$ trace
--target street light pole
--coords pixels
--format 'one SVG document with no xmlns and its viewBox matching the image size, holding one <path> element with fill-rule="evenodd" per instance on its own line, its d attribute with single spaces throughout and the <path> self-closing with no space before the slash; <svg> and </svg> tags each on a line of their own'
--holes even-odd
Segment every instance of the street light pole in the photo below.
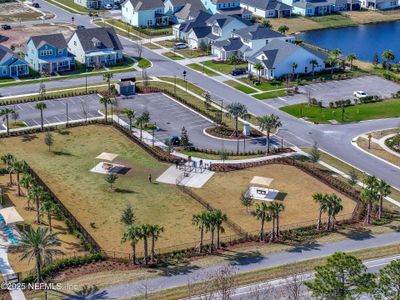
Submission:
<svg viewBox="0 0 400 300">
<path fill-rule="evenodd" d="M 152 132 L 152 147 L 154 147 L 155 139 L 155 129 L 157 125 L 156 126 L 156 122 L 155 121 L 154 126 Z"/>
<path fill-rule="evenodd" d="M 68 128 L 69 122 L 69 114 L 68 116 L 69 111 L 68 106 L 68 102 L 66 102 L 66 125 Z"/>
<path fill-rule="evenodd" d="M 186 75 L 187 73 L 185 69 L 183 72 L 183 78 L 185 83 L 186 89 L 186 93 L 187 91 L 187 86 Z"/>
</svg>

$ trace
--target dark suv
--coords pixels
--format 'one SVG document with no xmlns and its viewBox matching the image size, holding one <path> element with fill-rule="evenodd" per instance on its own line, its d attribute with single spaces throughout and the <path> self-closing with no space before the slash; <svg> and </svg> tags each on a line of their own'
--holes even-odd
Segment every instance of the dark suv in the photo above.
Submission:
<svg viewBox="0 0 400 300">
<path fill-rule="evenodd" d="M 10 30 L 11 28 L 11 26 L 7 24 L 3 24 L 2 26 L 1 24 L 1 28 L 4 30 Z"/>
<path fill-rule="evenodd" d="M 244 68 L 235 68 L 235 69 L 230 72 L 230 73 L 232 76 L 236 76 L 246 74 L 247 70 Z"/>
</svg>

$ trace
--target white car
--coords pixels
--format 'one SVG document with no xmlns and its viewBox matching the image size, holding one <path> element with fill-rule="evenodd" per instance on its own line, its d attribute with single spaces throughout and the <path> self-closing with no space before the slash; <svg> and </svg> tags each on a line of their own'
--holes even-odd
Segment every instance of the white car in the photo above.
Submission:
<svg viewBox="0 0 400 300">
<path fill-rule="evenodd" d="M 114 7 L 110 4 L 105 4 L 104 7 L 105 9 L 110 10 Z"/>
<path fill-rule="evenodd" d="M 366 92 L 362 91 L 356 91 L 353 93 L 354 97 L 359 98 L 363 98 L 368 96 L 368 94 Z"/>
<path fill-rule="evenodd" d="M 174 46 L 175 49 L 184 49 L 188 48 L 188 45 L 184 43 L 176 43 Z"/>
</svg>

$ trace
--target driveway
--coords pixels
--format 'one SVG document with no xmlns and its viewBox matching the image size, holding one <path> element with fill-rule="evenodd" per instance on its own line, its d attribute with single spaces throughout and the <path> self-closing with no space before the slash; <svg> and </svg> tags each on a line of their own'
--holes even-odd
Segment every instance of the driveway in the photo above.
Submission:
<svg viewBox="0 0 400 300">
<path fill-rule="evenodd" d="M 315 98 L 319 101 L 322 101 L 324 106 L 328 106 L 329 102 L 348 99 L 354 99 L 353 92 L 359 90 L 364 91 L 369 95 L 377 95 L 386 98 L 391 97 L 391 94 L 400 90 L 400 85 L 377 76 L 362 76 L 363 77 L 352 78 L 354 79 L 330 81 L 322 83 L 316 83 L 303 86 L 300 86 L 299 90 L 300 94 L 264 100 L 266 102 L 278 108 L 289 105 L 300 103 L 308 102 L 308 97 Z"/>
</svg>

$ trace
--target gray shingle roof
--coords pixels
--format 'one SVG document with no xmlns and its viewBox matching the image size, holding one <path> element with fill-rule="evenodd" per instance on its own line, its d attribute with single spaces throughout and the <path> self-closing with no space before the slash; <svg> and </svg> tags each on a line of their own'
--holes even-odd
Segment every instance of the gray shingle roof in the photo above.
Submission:
<svg viewBox="0 0 400 300">
<path fill-rule="evenodd" d="M 181 10 L 175 14 L 176 17 L 182 20 L 187 20 L 190 18 L 197 18 L 198 16 L 201 12 L 205 13 L 206 9 L 203 4 L 200 0 L 188 0 L 187 2 Z M 208 13 L 208 17 L 212 16 Z"/>
<path fill-rule="evenodd" d="M 12 50 L 2 45 L 0 45 L 0 65 L 4 64 L 4 63 L 10 59 L 15 55 Z"/>
<path fill-rule="evenodd" d="M 251 26 L 240 29 L 235 31 L 234 34 L 241 37 L 246 40 L 250 40 L 265 39 L 273 38 L 284 37 L 282 34 L 266 27 L 255 24 Z"/>
<path fill-rule="evenodd" d="M 251 22 L 243 19 L 237 16 L 232 16 L 219 14 L 217 13 L 210 17 L 207 21 L 207 25 L 211 25 L 212 23 L 217 22 L 217 23 L 221 28 L 226 25 L 235 20 L 237 20 L 248 26 L 252 24 Z"/>
<path fill-rule="evenodd" d="M 202 27 L 206 26 L 206 20 L 210 18 L 211 16 L 212 15 L 208 13 L 203 11 L 198 11 L 196 18 L 185 22 L 180 25 L 180 31 L 184 33 L 190 32 L 189 31 L 193 28 L 198 27 Z"/>
<path fill-rule="evenodd" d="M 67 48 L 67 43 L 62 33 L 55 33 L 57 34 L 52 34 L 36 36 L 33 36 L 30 38 L 37 49 L 41 47 L 46 44 L 52 45 L 53 46 L 58 49 L 62 49 Z"/>
<path fill-rule="evenodd" d="M 93 51 L 101 49 L 111 48 L 115 50 L 122 50 L 123 47 L 117 35 L 116 34 L 114 29 L 110 27 L 111 28 L 97 28 L 79 29 L 75 31 L 76 34 L 82 45 L 84 51 Z M 95 41 L 100 42 L 100 46 L 95 46 Z"/>
<path fill-rule="evenodd" d="M 135 11 L 148 10 L 156 9 L 157 8 L 164 7 L 162 0 L 127 0 L 123 2 L 130 1 Z"/>
<path fill-rule="evenodd" d="M 307 8 L 324 6 L 331 5 L 333 5 L 337 2 L 334 0 L 329 0 L 311 1 L 306 1 L 302 0 L 304 1 L 294 2 L 293 5 L 294 6 L 305 9 Z"/>
<path fill-rule="evenodd" d="M 220 48 L 221 48 L 226 51 L 234 51 L 239 50 L 243 48 L 248 48 L 247 46 L 243 44 L 240 38 L 228 38 L 230 39 L 219 41 L 217 41 L 213 43 L 213 47 Z"/>
<path fill-rule="evenodd" d="M 291 10 L 292 8 L 288 5 L 278 1 L 274 0 L 241 0 L 241 3 L 249 6 L 258 8 L 262 10 Z"/>
</svg>

